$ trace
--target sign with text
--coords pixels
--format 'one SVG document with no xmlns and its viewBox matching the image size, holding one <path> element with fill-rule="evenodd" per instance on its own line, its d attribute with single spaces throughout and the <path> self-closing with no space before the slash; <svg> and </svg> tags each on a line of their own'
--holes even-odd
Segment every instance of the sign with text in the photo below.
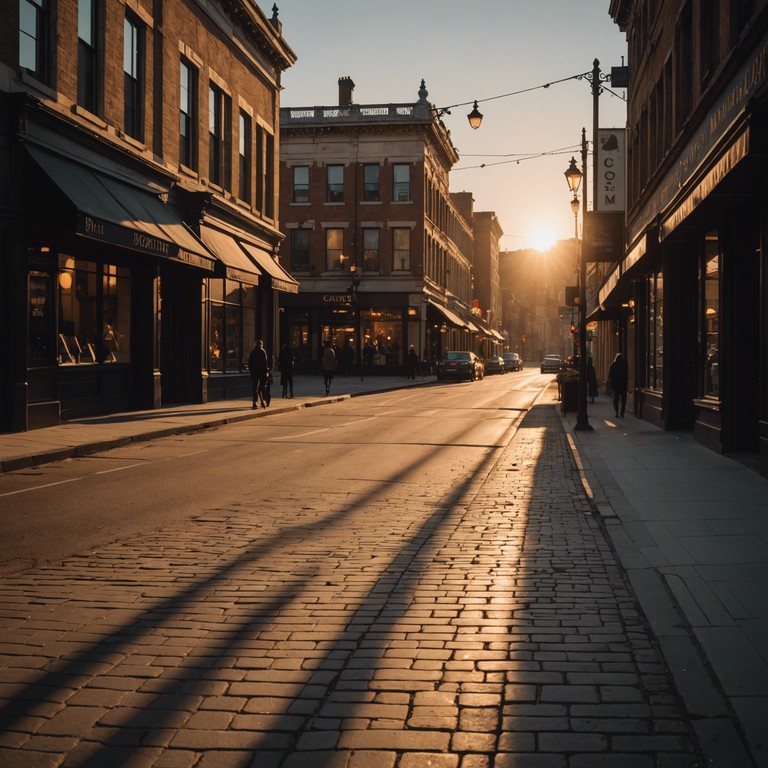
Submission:
<svg viewBox="0 0 768 768">
<path fill-rule="evenodd" d="M 586 212 L 584 220 L 583 256 L 586 262 L 617 262 L 624 256 L 624 214 L 607 212 Z"/>
<path fill-rule="evenodd" d="M 597 155 L 596 159 L 597 193 L 595 210 L 607 212 L 625 211 L 625 129 L 598 129 Z"/>
</svg>

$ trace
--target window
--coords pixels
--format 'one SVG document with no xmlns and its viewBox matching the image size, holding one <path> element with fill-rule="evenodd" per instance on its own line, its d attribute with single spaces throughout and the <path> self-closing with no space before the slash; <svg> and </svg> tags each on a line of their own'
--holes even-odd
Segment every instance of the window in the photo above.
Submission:
<svg viewBox="0 0 768 768">
<path fill-rule="evenodd" d="M 78 96 L 77 100 L 79 105 L 92 113 L 97 113 L 97 31 L 96 0 L 78 0 Z"/>
<path fill-rule="evenodd" d="M 241 111 L 239 118 L 239 195 L 240 199 L 246 202 L 251 202 L 252 170 L 252 121 L 249 115 Z"/>
<path fill-rule="evenodd" d="M 364 167 L 364 201 L 371 202 L 380 200 L 380 191 L 379 187 L 380 171 L 379 165 L 367 164 Z"/>
<path fill-rule="evenodd" d="M 309 254 L 310 233 L 310 229 L 295 229 L 291 231 L 291 258 L 292 270 L 296 272 L 308 272 L 310 269 L 310 252 Z"/>
<path fill-rule="evenodd" d="M 228 138 L 229 134 L 230 114 L 229 110 L 230 104 L 229 98 L 218 88 L 212 84 L 209 87 L 209 177 L 211 182 L 225 188 L 229 188 L 230 180 L 229 155 L 229 145 Z"/>
<path fill-rule="evenodd" d="M 367 228 L 363 230 L 363 267 L 365 271 L 378 271 L 380 268 L 379 256 L 380 244 L 380 229 Z"/>
<path fill-rule="evenodd" d="M 48 365 L 52 363 L 54 344 L 53 345 L 55 312 L 53 297 L 53 279 L 48 272 L 36 271 L 30 271 L 28 281 L 29 300 L 28 331 L 28 357 L 30 365 Z"/>
<path fill-rule="evenodd" d="M 293 203 L 305 203 L 309 202 L 309 166 L 295 166 L 293 169 Z"/>
<path fill-rule="evenodd" d="M 275 190 L 274 167 L 274 137 L 262 127 L 258 125 L 256 140 L 256 195 L 255 206 L 265 217 L 274 218 L 274 200 Z"/>
<path fill-rule="evenodd" d="M 59 319 L 57 361 L 62 365 L 102 364 L 131 362 L 131 280 L 129 270 L 113 265 L 77 259 L 62 253 L 59 257 L 58 291 Z"/>
<path fill-rule="evenodd" d="M 344 169 L 343 165 L 329 165 L 327 168 L 327 188 L 326 201 L 336 203 L 343 202 L 344 198 L 343 173 Z"/>
<path fill-rule="evenodd" d="M 42 82 L 47 82 L 49 75 L 49 53 L 48 49 L 50 8 L 48 0 L 19 0 L 19 65 L 26 69 Z"/>
<path fill-rule="evenodd" d="M 130 15 L 126 15 L 124 23 L 124 129 L 126 134 L 140 141 L 143 141 L 143 31 L 138 21 Z"/>
<path fill-rule="evenodd" d="M 180 120 L 179 143 L 179 163 L 195 171 L 197 167 L 196 145 L 197 85 L 197 71 L 188 60 L 182 58 L 180 64 Z"/>
<path fill-rule="evenodd" d="M 719 319 L 720 301 L 719 238 L 717 230 L 707 233 L 705 240 L 704 261 L 701 276 L 703 301 L 702 302 L 703 315 L 700 320 L 702 331 L 701 335 L 703 346 L 703 396 L 719 397 Z"/>
<path fill-rule="evenodd" d="M 400 202 L 410 200 L 410 167 L 406 164 L 395 164 L 393 167 L 393 200 Z"/>
<path fill-rule="evenodd" d="M 720 30 L 720 7 L 719 2 L 712 2 L 707 4 L 706 10 L 702 4 L 699 8 L 700 69 L 700 79 L 702 86 L 706 86 L 714 73 L 719 62 Z"/>
<path fill-rule="evenodd" d="M 241 373 L 247 369 L 247 359 L 256 337 L 256 288 L 239 282 L 211 277 L 207 282 L 206 310 L 207 363 L 205 367 L 212 373 Z"/>
<path fill-rule="evenodd" d="M 659 271 L 647 277 L 648 315 L 648 358 L 647 362 L 648 368 L 647 383 L 649 388 L 658 391 L 663 391 L 663 311 L 664 307 L 663 284 L 663 273 Z"/>
<path fill-rule="evenodd" d="M 342 270 L 344 267 L 343 240 L 344 230 L 340 228 L 330 228 L 326 230 L 326 265 L 328 270 Z"/>
<path fill-rule="evenodd" d="M 393 228 L 393 270 L 410 270 L 410 246 L 411 232 L 409 228 Z"/>
</svg>

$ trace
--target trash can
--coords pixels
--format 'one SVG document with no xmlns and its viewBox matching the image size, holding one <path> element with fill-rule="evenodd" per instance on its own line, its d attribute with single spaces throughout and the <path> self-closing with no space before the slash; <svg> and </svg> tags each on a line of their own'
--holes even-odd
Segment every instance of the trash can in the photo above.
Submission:
<svg viewBox="0 0 768 768">
<path fill-rule="evenodd" d="M 562 389 L 562 395 L 561 406 L 562 412 L 574 412 L 578 410 L 578 381 L 574 380 L 563 380 L 561 385 Z"/>
</svg>

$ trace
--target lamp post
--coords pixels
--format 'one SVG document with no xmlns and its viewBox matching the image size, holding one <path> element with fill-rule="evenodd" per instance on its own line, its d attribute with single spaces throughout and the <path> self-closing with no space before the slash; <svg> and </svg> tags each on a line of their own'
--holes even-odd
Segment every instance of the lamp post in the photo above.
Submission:
<svg viewBox="0 0 768 768">
<path fill-rule="evenodd" d="M 360 381 L 364 380 L 361 339 L 361 315 L 359 297 L 359 291 L 360 277 L 357 271 L 357 265 L 351 264 L 350 269 L 352 283 L 350 287 L 350 293 L 353 311 L 353 318 L 355 329 L 355 357 L 358 362 L 360 370 Z"/>
<path fill-rule="evenodd" d="M 579 367 L 577 420 L 575 430 L 593 430 L 588 420 L 587 409 L 587 358 L 586 335 L 586 264 L 583 248 L 583 241 L 578 238 L 578 220 L 576 217 L 576 236 L 579 253 L 578 259 L 579 267 L 578 277 L 579 287 L 578 303 L 579 307 Z M 582 179 L 586 174 L 577 167 L 575 159 L 572 157 L 565 175 L 569 190 L 573 193 L 571 208 L 577 218 L 580 203 L 577 196 Z M 584 162 L 586 140 L 584 131 L 582 131 L 582 158 Z M 586 209 L 586 185 L 584 193 Z"/>
</svg>

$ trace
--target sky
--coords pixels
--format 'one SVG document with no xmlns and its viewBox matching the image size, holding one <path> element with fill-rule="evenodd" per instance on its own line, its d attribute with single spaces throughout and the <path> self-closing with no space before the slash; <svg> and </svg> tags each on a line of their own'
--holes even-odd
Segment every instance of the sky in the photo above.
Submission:
<svg viewBox="0 0 768 768">
<path fill-rule="evenodd" d="M 337 105 L 339 77 L 350 76 L 355 83 L 354 102 L 362 105 L 417 102 L 420 83 L 424 78 L 431 103 L 438 108 L 468 102 L 441 117 L 461 157 L 449 176 L 451 192 L 467 191 L 473 193 L 476 211 L 495 211 L 503 230 L 501 249 L 544 248 L 547 240 L 573 238 L 575 223 L 564 173 L 573 154 L 580 165 L 581 129 L 585 126 L 591 151 L 593 97 L 587 80 L 563 79 L 591 71 L 596 58 L 605 74 L 626 59 L 626 38 L 608 15 L 609 0 L 277 0 L 284 38 L 299 59 L 283 76 L 282 107 Z M 600 128 L 624 128 L 626 121 L 626 91 L 615 89 L 616 97 L 605 90 L 599 100 Z M 484 118 L 480 129 L 472 130 L 466 119 L 476 98 Z M 271 17 L 272 4 L 261 2 L 263 11 Z M 529 92 L 497 98 L 523 89 Z"/>
</svg>

